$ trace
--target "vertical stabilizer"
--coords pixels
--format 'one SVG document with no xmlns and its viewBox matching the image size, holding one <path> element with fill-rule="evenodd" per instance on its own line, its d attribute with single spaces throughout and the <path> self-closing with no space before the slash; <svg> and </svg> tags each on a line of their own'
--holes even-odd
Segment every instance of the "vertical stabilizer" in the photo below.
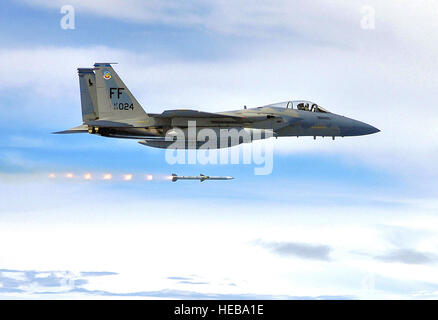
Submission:
<svg viewBox="0 0 438 320">
<path fill-rule="evenodd" d="M 85 68 L 78 68 L 79 81 L 80 87 L 81 106 L 82 112 L 82 116 L 83 122 L 93 120 L 95 120 L 99 118 L 97 107 L 97 103 L 96 82 L 95 75 L 93 69 Z"/>
<path fill-rule="evenodd" d="M 139 118 L 146 118 L 148 117 L 146 113 L 112 67 L 110 63 L 95 63 L 94 68 L 96 80 L 98 114 L 100 119 L 117 120 L 125 120 Z"/>
</svg>

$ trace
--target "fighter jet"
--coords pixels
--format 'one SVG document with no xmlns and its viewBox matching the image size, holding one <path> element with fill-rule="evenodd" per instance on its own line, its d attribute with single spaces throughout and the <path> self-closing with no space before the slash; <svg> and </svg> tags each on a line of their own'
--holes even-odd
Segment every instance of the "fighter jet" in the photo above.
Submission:
<svg viewBox="0 0 438 320">
<path fill-rule="evenodd" d="M 173 173 L 172 176 L 172 182 L 175 182 L 179 180 L 198 180 L 201 182 L 205 181 L 206 180 L 231 180 L 235 178 L 228 176 L 208 176 L 201 174 L 198 176 L 179 176 Z"/>
<path fill-rule="evenodd" d="M 160 114 L 146 113 L 140 104 L 112 67 L 112 63 L 95 63 L 93 68 L 78 68 L 83 124 L 68 130 L 54 133 L 68 134 L 73 133 L 88 133 L 105 137 L 118 138 L 138 139 L 140 144 L 156 148 L 199 149 L 206 146 L 210 149 L 231 147 L 243 143 L 247 143 L 261 139 L 296 136 L 327 137 L 341 137 L 367 135 L 379 132 L 378 129 L 368 124 L 333 113 L 313 102 L 301 100 L 293 100 L 252 108 L 245 108 L 238 110 L 212 113 L 189 109 L 166 110 Z"/>
</svg>

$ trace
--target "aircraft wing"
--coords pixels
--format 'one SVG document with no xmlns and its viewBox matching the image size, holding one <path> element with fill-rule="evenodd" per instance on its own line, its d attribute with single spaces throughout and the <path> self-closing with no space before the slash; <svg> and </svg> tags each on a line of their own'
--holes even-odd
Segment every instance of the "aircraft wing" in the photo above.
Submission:
<svg viewBox="0 0 438 320">
<path fill-rule="evenodd" d="M 133 126 L 129 124 L 124 122 L 111 121 L 107 120 L 95 120 L 93 121 L 85 121 L 85 123 L 86 125 L 102 127 L 131 127 Z"/>
<path fill-rule="evenodd" d="M 176 121 L 180 120 L 185 121 L 190 119 L 208 121 L 215 124 L 222 123 L 229 124 L 236 123 L 234 124 L 252 123 L 276 117 L 272 115 L 256 114 L 249 114 L 241 115 L 235 114 L 213 113 L 189 109 L 178 109 L 176 110 L 167 110 L 160 114 L 156 115 L 157 118 L 167 119 L 171 119 L 172 121 Z"/>
<path fill-rule="evenodd" d="M 219 118 L 228 119 L 241 120 L 245 118 L 246 117 L 238 116 L 227 115 L 216 113 L 204 112 L 196 110 L 186 109 L 179 109 L 175 110 L 167 110 L 157 116 L 160 118 Z"/>
</svg>

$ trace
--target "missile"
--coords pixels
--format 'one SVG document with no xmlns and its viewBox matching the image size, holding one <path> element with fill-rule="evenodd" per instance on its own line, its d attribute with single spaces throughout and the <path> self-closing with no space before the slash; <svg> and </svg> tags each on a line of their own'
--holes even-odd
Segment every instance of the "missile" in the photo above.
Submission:
<svg viewBox="0 0 438 320">
<path fill-rule="evenodd" d="M 206 180 L 231 180 L 235 178 L 228 176 L 209 176 L 201 174 L 198 176 L 179 176 L 173 173 L 172 176 L 172 182 L 176 182 L 178 180 L 198 180 L 201 182 L 205 181 Z"/>
</svg>

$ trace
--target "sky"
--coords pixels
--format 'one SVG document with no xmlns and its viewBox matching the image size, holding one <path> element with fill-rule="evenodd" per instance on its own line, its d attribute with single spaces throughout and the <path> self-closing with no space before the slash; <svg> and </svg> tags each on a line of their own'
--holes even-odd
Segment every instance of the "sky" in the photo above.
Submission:
<svg viewBox="0 0 438 320">
<path fill-rule="evenodd" d="M 438 115 L 437 102 L 438 4 L 434 1 L 348 1 L 340 0 L 292 1 L 278 0 L 160 1 L 9 0 L 3 4 L 0 13 L 0 243 L 0 298 L 15 299 L 73 298 L 206 299 L 436 299 L 438 295 L 438 183 Z M 76 67 L 91 67 L 96 62 L 119 62 L 113 66 L 146 111 L 157 114 L 167 109 L 190 108 L 211 112 L 231 110 L 290 100 L 310 100 L 335 113 L 369 123 L 382 131 L 373 135 L 332 140 L 312 137 L 270 139 L 232 149 L 259 148 L 273 150 L 272 171 L 265 175 L 254 174 L 260 163 L 214 164 L 168 164 L 164 150 L 145 147 L 134 140 L 111 139 L 89 134 L 57 135 L 52 134 L 81 124 L 80 98 Z M 207 174 L 233 176 L 233 181 L 168 181 L 170 173 L 185 175 Z M 62 28 L 65 4 L 74 9 L 74 28 Z M 112 174 L 112 180 L 103 180 L 104 174 Z M 89 172 L 91 180 L 82 177 Z"/>
</svg>

